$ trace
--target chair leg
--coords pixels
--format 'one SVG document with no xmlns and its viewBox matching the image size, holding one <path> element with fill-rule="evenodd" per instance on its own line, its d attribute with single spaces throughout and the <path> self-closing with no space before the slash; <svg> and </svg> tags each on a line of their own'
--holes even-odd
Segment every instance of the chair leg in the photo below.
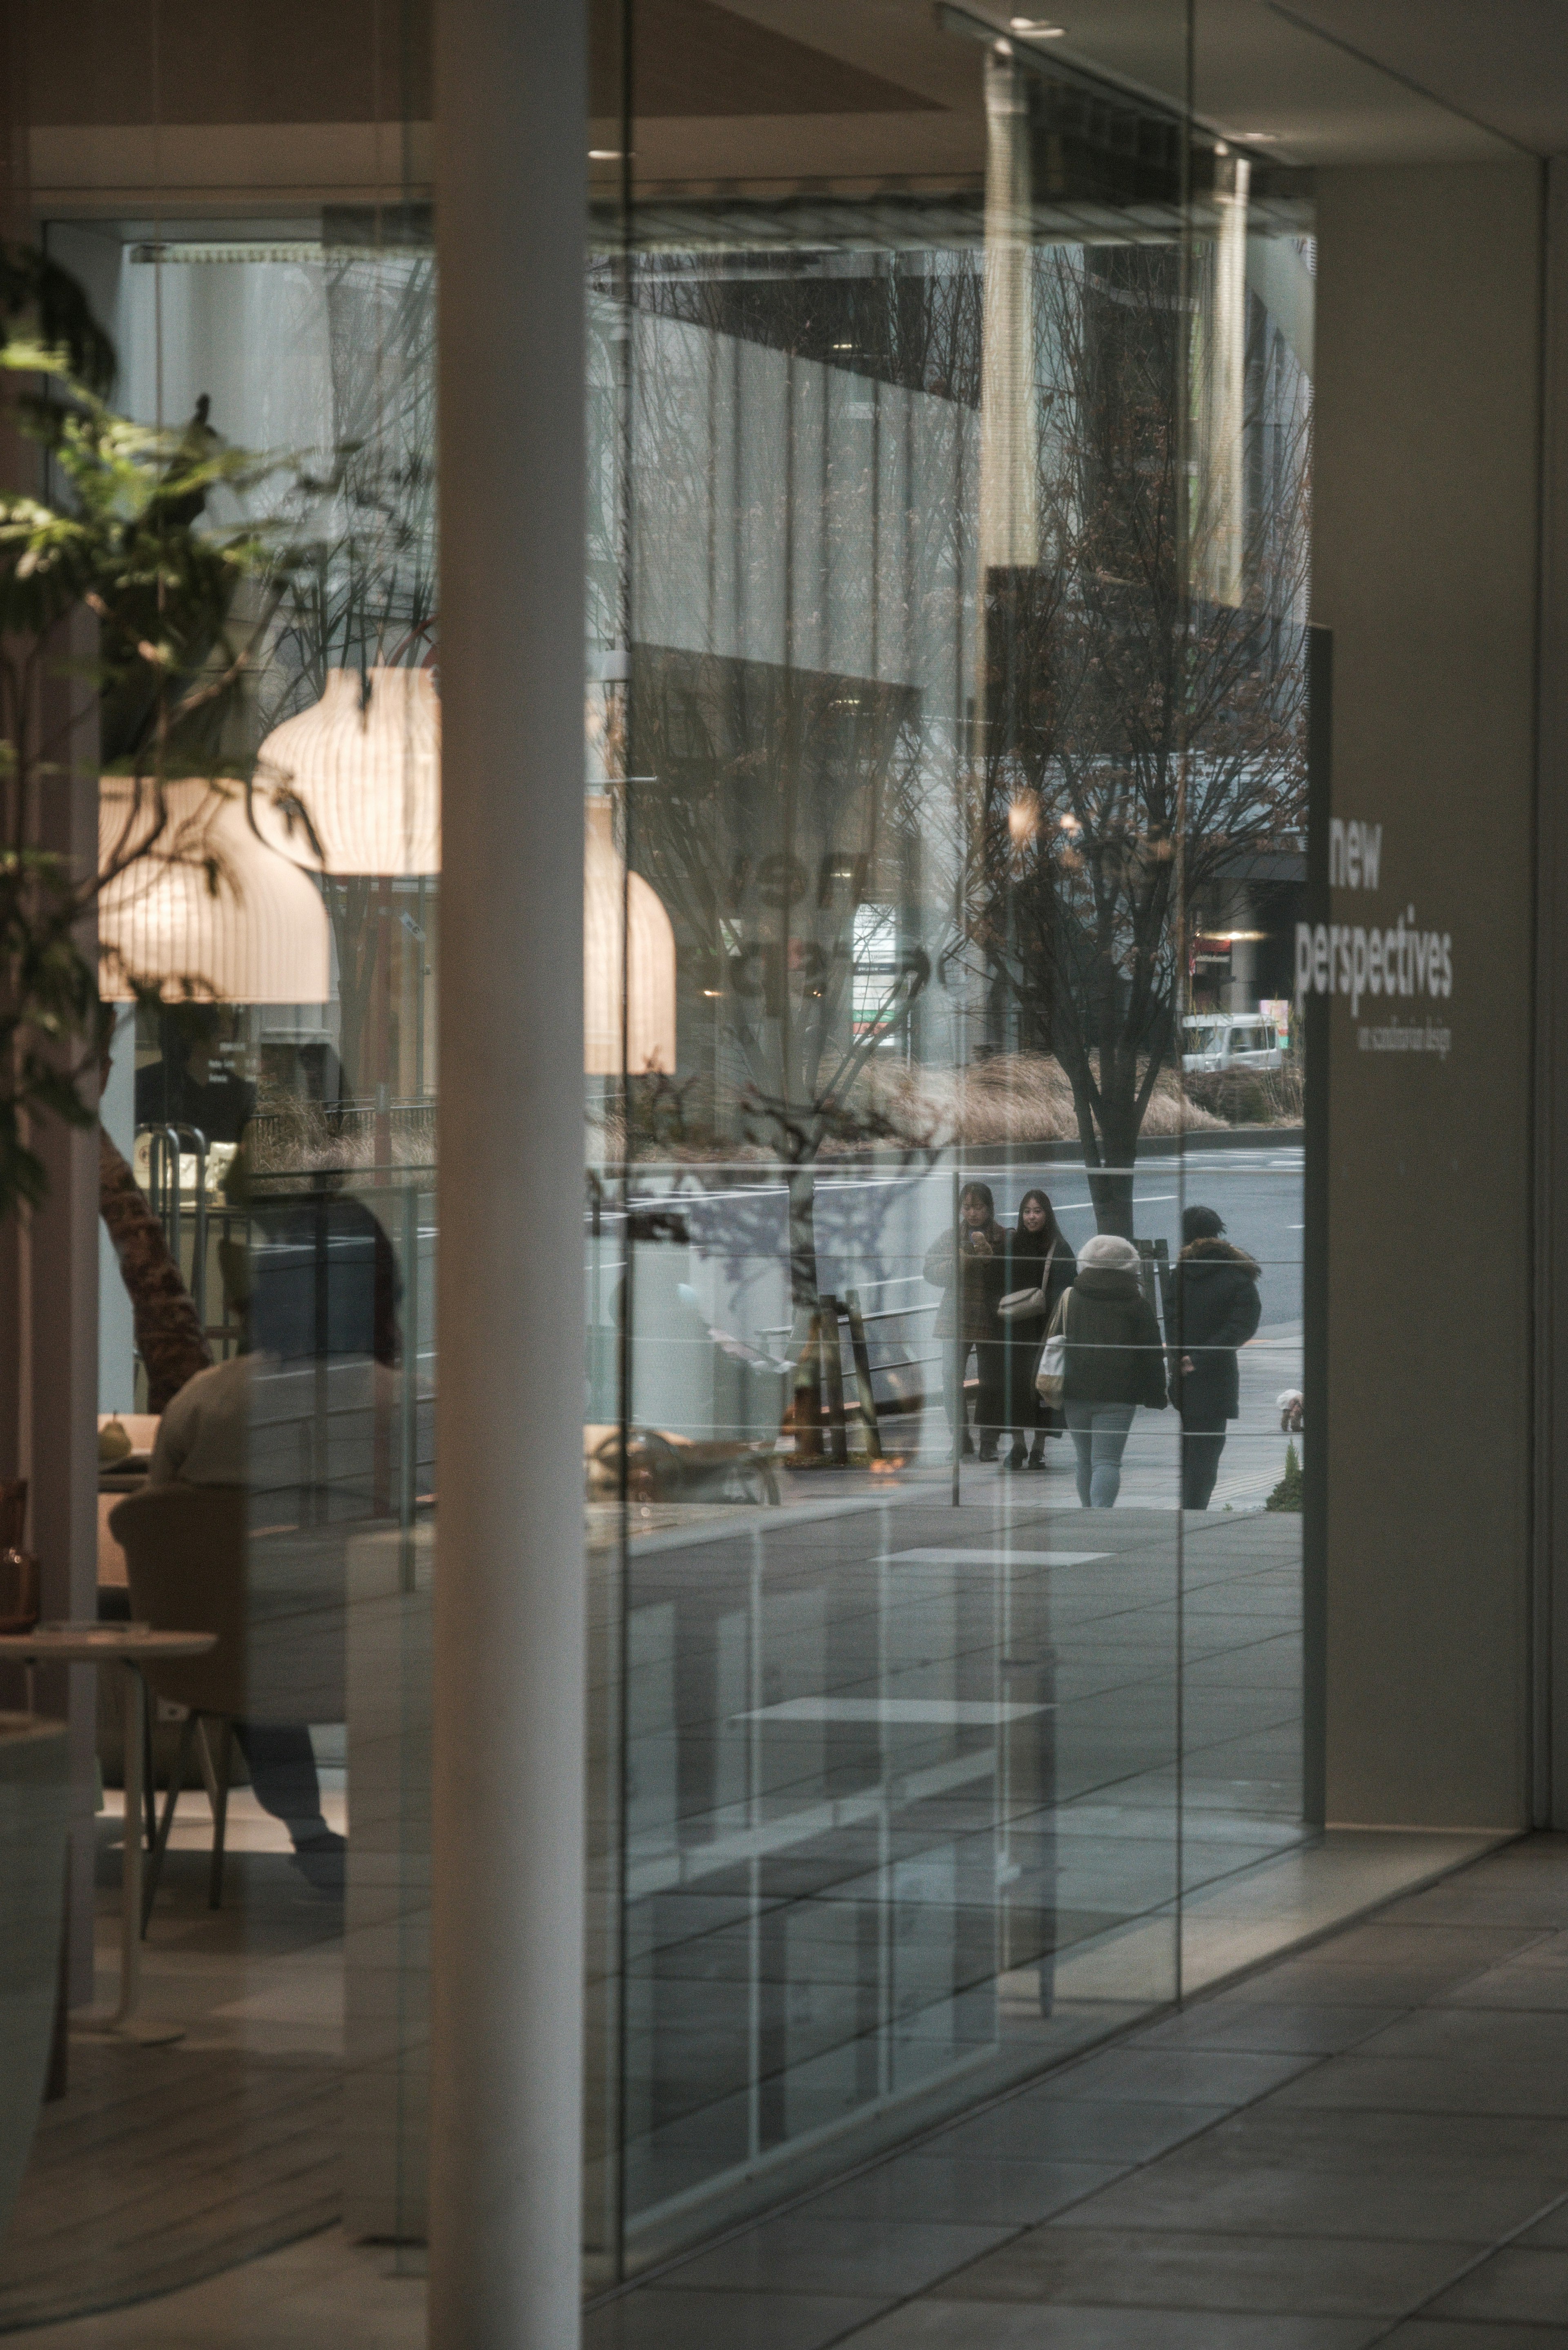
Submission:
<svg viewBox="0 0 1568 2350">
<path fill-rule="evenodd" d="M 211 1814 L 215 1822 L 218 1809 L 218 1782 L 208 1723 L 203 1719 L 198 1731 L 197 1752 Z"/>
<path fill-rule="evenodd" d="M 192 1712 L 182 1723 L 177 1753 L 171 1773 L 162 1815 L 158 1826 L 144 1870 L 140 1929 L 145 1938 L 178 1799 L 194 1737 L 198 1717 Z"/>
<path fill-rule="evenodd" d="M 155 1702 L 149 1690 L 144 1700 L 142 1713 L 143 1739 L 143 1779 L 145 1818 L 145 1837 L 147 1847 L 151 1852 L 156 1839 L 158 1818 L 153 1759 L 152 1721 Z"/>
<path fill-rule="evenodd" d="M 216 1771 L 217 1791 L 214 1816 L 209 1891 L 209 1908 L 215 1910 L 221 1906 L 227 1800 L 231 1775 L 234 1738 L 234 1721 L 224 1717 Z"/>
</svg>

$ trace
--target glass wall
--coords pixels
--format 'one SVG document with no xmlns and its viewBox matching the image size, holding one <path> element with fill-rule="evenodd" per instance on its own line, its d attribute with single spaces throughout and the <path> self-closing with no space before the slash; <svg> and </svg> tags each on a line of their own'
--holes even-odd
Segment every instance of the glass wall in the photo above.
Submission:
<svg viewBox="0 0 1568 2350">
<path fill-rule="evenodd" d="M 588 1534 L 606 1725 L 591 1762 L 601 1943 L 591 2023 L 591 2272 L 616 2273 L 1068 2053 L 1264 1949 L 1282 1930 L 1262 1873 L 1303 1840 L 1300 1452 L 1303 1196 L 1303 1072 L 1289 956 L 1305 871 L 1312 213 L 1300 179 L 1101 77 L 1042 27 L 1009 38 L 950 9 L 880 73 L 750 28 L 706 124 L 670 97 L 694 68 L 675 25 L 630 10 L 628 113 L 604 44 L 590 319 L 589 899 L 602 889 L 618 999 L 588 1057 Z M 1037 1387 L 1054 1327 L 1069 1340 L 1064 1399 Z M 877 172 L 896 129 L 904 173 Z"/>
<path fill-rule="evenodd" d="M 590 1830 L 585 2272 L 591 2287 L 1091 2043 L 1301 1930 L 1269 1865 L 1312 1835 L 1303 1814 L 1303 1055 L 1289 948 L 1306 876 L 1305 586 L 1310 538 L 1311 204 L 1300 182 L 1178 104 L 1132 95 L 1044 28 L 999 35 L 949 8 L 915 26 L 896 56 L 716 11 L 595 13 L 587 396 L 585 1263 Z M 176 1486 L 221 1574 L 246 1685 L 237 1693 L 153 1674 L 152 1777 L 171 1814 L 144 1954 L 141 2008 L 157 2052 L 110 2043 L 72 2051 L 74 2089 L 46 2118 L 4 2271 L 0 2322 L 34 2321 L 162 2289 L 340 2219 L 354 2235 L 417 2248 L 424 2234 L 439 935 L 440 595 L 434 568 L 435 315 L 428 212 L 296 207 L 268 219 L 105 217 L 50 230 L 112 337 L 132 418 L 164 430 L 164 455 L 252 452 L 257 462 L 204 492 L 200 531 L 258 536 L 222 626 L 189 661 L 227 699 L 208 768 L 160 768 L 142 713 L 105 712 L 107 798 L 127 779 L 206 783 L 235 818 L 243 877 L 286 866 L 302 888 L 292 945 L 247 987 L 185 989 L 192 948 L 155 972 L 162 1006 L 121 999 L 105 1131 L 142 1184 L 185 1302 L 183 1371 L 165 1377 L 145 1254 L 105 1253 L 99 1399 L 133 1450 L 105 1462 L 100 1613 L 168 1619 L 134 1530 L 109 1513 Z M 29 2246 L 88 2171 L 113 2185 L 109 2115 L 137 2085 L 164 2120 L 179 2115 L 178 2238 L 104 2231 L 46 2282 Z M 127 1855 L 121 1721 L 106 1695 L 98 1924 L 104 1984 L 111 1976 Z M 243 2234 L 200 2218 L 202 2171 L 222 2146 L 246 2170 Z M 1167 16 L 1174 88 L 1188 16 Z"/>
</svg>

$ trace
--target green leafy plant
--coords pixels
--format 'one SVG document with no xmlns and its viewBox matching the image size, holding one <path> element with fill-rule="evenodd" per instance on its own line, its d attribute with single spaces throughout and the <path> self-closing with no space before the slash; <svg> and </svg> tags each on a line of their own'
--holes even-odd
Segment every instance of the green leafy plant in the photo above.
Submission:
<svg viewBox="0 0 1568 2350">
<path fill-rule="evenodd" d="M 1301 1512 L 1303 1506 L 1302 1468 L 1296 1447 L 1293 1440 L 1287 1446 L 1283 1476 L 1267 1498 L 1264 1508 L 1271 1512 Z"/>
<path fill-rule="evenodd" d="M 183 432 L 161 432 L 119 416 L 105 400 L 114 356 L 72 279 L 29 248 L 0 248 L 0 380 L 10 386 L 9 420 L 39 450 L 39 493 L 0 495 L 0 1217 L 45 1197 L 47 1174 L 31 1130 L 44 1118 L 85 1127 L 96 1117 L 82 1085 L 98 1055 L 103 1014 L 83 922 L 104 887 L 146 859 L 195 867 L 214 895 L 230 881 L 210 833 L 223 797 L 247 787 L 249 761 L 234 754 L 232 719 L 279 588 L 243 598 L 244 582 L 287 577 L 272 534 L 245 519 L 219 524 L 208 510 L 215 492 L 243 495 L 273 467 L 223 446 L 207 426 L 204 400 Z M 132 779 L 119 832 L 87 872 L 58 848 L 52 812 L 88 761 Z M 207 784 L 195 806 L 171 813 L 167 786 L 190 776 Z M 141 972 L 121 972 L 134 993 L 151 1000 L 159 991 Z M 198 973 L 180 984 L 190 1001 L 202 993 Z"/>
</svg>

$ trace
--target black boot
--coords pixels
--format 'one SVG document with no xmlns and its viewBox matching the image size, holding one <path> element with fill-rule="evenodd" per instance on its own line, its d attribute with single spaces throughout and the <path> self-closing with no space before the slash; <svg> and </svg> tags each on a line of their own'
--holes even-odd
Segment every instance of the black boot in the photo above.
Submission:
<svg viewBox="0 0 1568 2350">
<path fill-rule="evenodd" d="M 982 1435 L 978 1456 L 981 1463 L 993 1463 L 997 1461 L 998 1448 L 998 1438 L 994 1430 L 987 1431 Z"/>
<path fill-rule="evenodd" d="M 1022 1471 L 1027 1466 L 1027 1458 L 1025 1446 L 1022 1437 L 1015 1437 L 1013 1446 L 1002 1465 L 1009 1471 Z"/>
<path fill-rule="evenodd" d="M 1045 1438 L 1044 1432 L 1036 1432 L 1028 1456 L 1027 1466 L 1030 1470 L 1043 1471 L 1045 1465 L 1044 1455 Z"/>
</svg>

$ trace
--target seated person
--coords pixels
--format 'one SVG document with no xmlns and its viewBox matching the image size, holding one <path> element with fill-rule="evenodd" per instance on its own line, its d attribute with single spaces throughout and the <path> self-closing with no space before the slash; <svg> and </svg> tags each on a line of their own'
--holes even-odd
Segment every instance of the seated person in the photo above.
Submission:
<svg viewBox="0 0 1568 2350">
<path fill-rule="evenodd" d="M 248 1485 L 251 1426 L 259 1357 L 243 1354 L 195 1375 L 182 1386 L 162 1414 L 149 1468 L 149 1482 L 233 1487 Z M 341 1893 L 345 1876 L 345 1838 L 329 1828 L 321 1810 L 319 1782 L 308 1729 L 302 1724 L 236 1722 L 234 1734 L 245 1759 L 258 1803 L 288 1828 L 296 1864 L 310 1884 L 326 1893 Z"/>
</svg>

